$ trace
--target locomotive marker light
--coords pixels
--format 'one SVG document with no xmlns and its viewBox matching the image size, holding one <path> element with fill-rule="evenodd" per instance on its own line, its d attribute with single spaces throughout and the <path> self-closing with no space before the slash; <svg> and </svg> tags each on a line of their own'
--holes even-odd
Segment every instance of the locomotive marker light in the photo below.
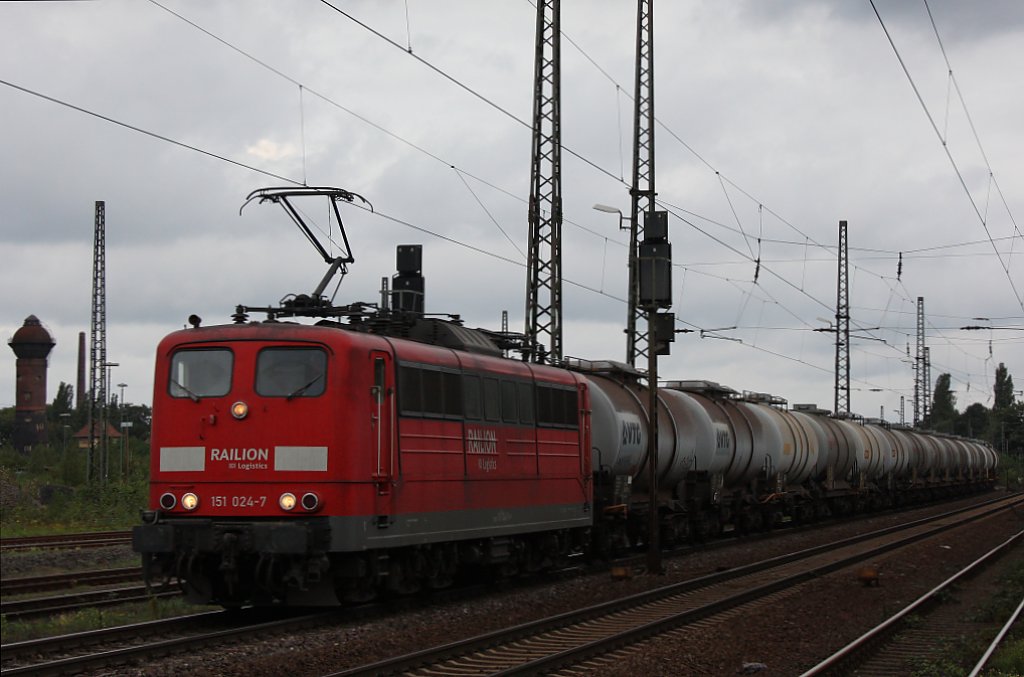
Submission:
<svg viewBox="0 0 1024 677">
<path fill-rule="evenodd" d="M 301 499 L 301 505 L 303 509 L 309 512 L 315 511 L 319 506 L 320 502 L 317 494 L 312 492 L 306 492 Z"/>
<path fill-rule="evenodd" d="M 159 502 L 160 506 L 165 510 L 169 511 L 173 509 L 176 505 L 177 501 L 174 495 L 168 492 L 161 495 Z"/>
<path fill-rule="evenodd" d="M 244 419 L 248 415 L 249 407 L 245 402 L 239 401 L 232 405 L 231 409 L 231 413 L 234 418 L 240 420 Z"/>
<path fill-rule="evenodd" d="M 636 252 L 639 274 L 638 303 L 647 312 L 648 338 L 648 372 L 649 402 L 648 461 L 650 493 L 649 506 L 649 524 L 647 568 L 650 573 L 663 573 L 660 549 L 660 523 L 658 511 L 658 368 L 657 359 L 659 354 L 669 354 L 669 344 L 674 338 L 674 315 L 658 313 L 659 309 L 671 307 L 671 245 L 668 241 L 668 215 L 666 211 L 655 210 L 651 201 L 652 209 L 645 213 L 644 238 Z"/>
</svg>

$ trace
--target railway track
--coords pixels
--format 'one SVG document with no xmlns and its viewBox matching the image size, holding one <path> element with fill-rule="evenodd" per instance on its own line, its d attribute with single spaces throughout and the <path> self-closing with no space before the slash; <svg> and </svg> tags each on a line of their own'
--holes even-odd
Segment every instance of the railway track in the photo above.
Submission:
<svg viewBox="0 0 1024 677">
<path fill-rule="evenodd" d="M 910 674 L 916 661 L 932 659 L 941 654 L 944 644 L 967 633 L 982 629 L 980 625 L 967 621 L 964 617 L 965 610 L 961 600 L 976 598 L 976 577 L 982 577 L 1012 550 L 1024 543 L 1024 529 L 961 570 L 886 620 L 803 674 L 802 677 L 855 674 L 861 677 L 882 677 L 895 674 Z"/>
<path fill-rule="evenodd" d="M 6 596 L 37 592 L 43 592 L 68 589 L 83 586 L 93 586 L 136 581 L 142 581 L 142 567 L 127 567 L 123 568 L 73 572 L 40 576 L 0 579 L 0 595 Z"/>
<path fill-rule="evenodd" d="M 131 544 L 131 531 L 109 531 L 107 532 L 94 532 L 71 534 L 61 534 L 0 539 L 0 551 L 9 552 L 32 549 L 49 549 L 88 548 L 115 545 Z"/>
<path fill-rule="evenodd" d="M 168 655 L 195 652 L 207 646 L 217 646 L 233 640 L 247 641 L 257 633 L 264 636 L 299 631 L 305 628 L 339 623 L 346 624 L 394 615 L 411 607 L 436 605 L 481 594 L 477 591 L 447 590 L 425 601 L 414 598 L 404 598 L 398 602 L 400 611 L 394 606 L 370 605 L 345 608 L 305 617 L 268 620 L 267 613 L 280 614 L 283 610 L 263 610 L 263 616 L 256 616 L 257 610 L 242 610 L 231 613 L 219 611 L 122 627 L 26 641 L 2 646 L 4 676 L 26 674 L 70 674 L 84 670 L 115 666 Z M 949 517 L 957 513 L 981 507 L 975 505 L 916 521 L 915 525 Z M 190 631 L 190 636 L 168 637 L 182 632 L 182 626 Z M 115 645 L 122 641 L 131 642 L 134 646 L 120 648 Z M 861 537 L 865 538 L 894 530 L 890 528 Z M 139 638 L 154 638 L 140 645 Z M 998 501 L 990 501 L 981 505 L 992 505 Z"/>
<path fill-rule="evenodd" d="M 633 648 L 644 639 L 714 617 L 734 613 L 737 607 L 754 603 L 767 603 L 792 593 L 803 582 L 1005 510 L 1024 500 L 1015 496 L 988 505 L 949 513 L 664 587 L 622 599 L 384 661 L 335 673 L 332 677 L 391 674 L 431 675 L 506 674 L 583 674 L 609 660 L 608 654 L 626 647 Z"/>
<path fill-rule="evenodd" d="M 182 594 L 178 588 L 149 589 L 143 585 L 56 596 L 38 597 L 0 602 L 0 612 L 8 620 L 23 620 L 29 618 L 56 614 L 86 608 L 107 606 L 135 602 L 145 602 L 154 597 L 174 597 Z"/>
<path fill-rule="evenodd" d="M 257 637 L 261 635 L 312 627 L 332 618 L 333 611 L 267 620 L 267 613 L 260 608 L 234 611 L 216 611 L 136 624 L 2 645 L 2 676 L 75 674 L 87 670 L 115 667 L 131 661 L 196 650 L 209 646 L 220 645 L 232 639 Z M 82 650 L 86 652 L 57 658 L 53 656 Z M 111 645 L 120 642 L 127 644 L 119 647 Z M 140 638 L 154 638 L 139 642 Z"/>
</svg>

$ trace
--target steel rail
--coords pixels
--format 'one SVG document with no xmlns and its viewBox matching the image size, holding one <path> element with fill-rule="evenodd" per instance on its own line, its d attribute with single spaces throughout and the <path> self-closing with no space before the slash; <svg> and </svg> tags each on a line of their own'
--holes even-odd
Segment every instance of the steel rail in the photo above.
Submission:
<svg viewBox="0 0 1024 677">
<path fill-rule="evenodd" d="M 148 590 L 145 585 L 128 587 L 58 596 L 39 597 L 0 603 L 0 613 L 9 620 L 29 618 L 71 611 L 83 608 L 106 606 L 126 603 L 147 601 L 154 597 L 169 597 L 183 595 L 179 589 Z"/>
<path fill-rule="evenodd" d="M 239 618 L 220 611 L 201 614 L 188 617 L 149 622 L 142 624 L 90 631 L 5 645 L 1 647 L 5 663 L 19 655 L 48 656 L 83 645 L 115 642 L 121 637 L 135 640 L 142 636 L 161 634 L 172 631 L 173 626 L 183 623 L 193 626 L 205 618 L 215 624 L 220 618 L 230 622 L 239 622 Z M 162 642 L 155 643 L 155 648 L 138 647 L 127 651 L 105 649 L 102 658 L 94 655 L 62 659 L 9 670 L 3 669 L 3 676 L 19 674 L 60 674 L 102 665 L 118 665 L 128 661 L 139 661 L 150 655 L 166 655 L 191 650 L 200 646 L 203 640 L 198 639 L 191 643 L 184 641 L 173 645 Z M 380 609 L 373 606 L 348 608 L 344 610 L 345 621 L 379 617 Z M 935 520 L 1007 499 L 1001 498 L 950 511 L 929 519 Z M 392 612 L 396 603 L 403 608 L 417 603 L 412 597 L 394 601 L 390 604 Z M 442 602 L 451 595 L 460 600 L 466 592 L 449 590 L 440 592 Z M 246 618 L 260 610 L 245 609 Z M 325 616 L 314 616 L 321 625 Z M 246 629 L 236 631 L 241 635 L 247 633 Z M 912 523 L 930 521 L 926 518 Z M 289 628 L 285 625 L 281 625 L 282 631 Z M 223 639 L 226 635 L 219 635 L 217 639 Z M 297 622 L 293 619 L 286 623 Z"/>
<path fill-rule="evenodd" d="M 92 586 L 124 582 L 142 579 L 142 567 L 127 567 L 123 568 L 84 571 L 28 577 L 0 579 L 0 595 L 9 595 L 65 589 L 86 585 Z"/>
<path fill-rule="evenodd" d="M 98 547 L 108 545 L 126 544 L 131 542 L 131 531 L 112 531 L 108 532 L 90 532 L 82 533 L 8 538 L 0 539 L 0 551 L 13 551 L 37 548 L 57 548 Z"/>
<path fill-rule="evenodd" d="M 441 674 L 440 665 L 446 661 L 460 660 L 459 669 L 468 669 L 468 656 L 486 651 L 490 664 L 500 664 L 496 657 L 499 646 L 515 644 L 517 653 L 524 654 L 527 639 L 542 636 L 553 643 L 552 634 L 559 630 L 582 634 L 581 625 L 617 614 L 632 612 L 639 607 L 654 605 L 668 598 L 770 569 L 801 562 L 815 556 L 824 556 L 841 548 L 921 527 L 918 533 L 802 571 L 698 607 L 676 612 L 651 612 L 661 617 L 656 620 L 636 623 L 628 630 L 609 633 L 597 639 L 577 639 L 571 648 L 549 649 L 546 655 L 529 659 L 520 657 L 517 664 L 493 670 L 488 674 L 538 674 L 576 663 L 698 619 L 712 615 L 890 550 L 942 533 L 950 527 L 949 523 L 927 528 L 928 523 L 939 522 L 973 510 L 978 512 L 959 521 L 959 526 L 1007 509 L 1023 500 L 1016 496 L 997 501 L 998 505 L 973 506 L 800 551 L 678 583 L 608 602 L 398 657 L 333 673 L 330 677 L 390 674 L 411 671 L 431 665 L 434 674 Z"/>
<path fill-rule="evenodd" d="M 999 556 L 1019 541 L 1024 535 L 1024 530 L 1017 533 L 953 575 L 883 622 L 854 640 L 832 655 L 803 673 L 800 677 L 814 677 L 825 674 L 852 659 L 871 645 L 885 636 L 890 635 L 907 616 L 916 611 L 961 580 Z"/>
<path fill-rule="evenodd" d="M 152 636 L 169 633 L 180 628 L 194 628 L 203 624 L 223 622 L 231 616 L 231 612 L 220 610 L 144 622 L 27 640 L 0 645 L 0 652 L 5 662 L 18 660 L 28 656 L 50 656 L 90 644 L 108 643 L 124 639 L 136 639 L 141 636 Z M 2 674 L 6 676 L 8 671 L 4 669 Z"/>
<path fill-rule="evenodd" d="M 1019 617 L 1024 609 L 1024 599 L 1018 605 L 1016 609 L 1003 626 L 972 670 L 967 677 L 978 677 L 991 657 L 1002 642 L 1004 638 Z"/>
<path fill-rule="evenodd" d="M 53 675 L 77 673 L 84 670 L 121 665 L 132 660 L 179 653 L 221 643 L 225 640 L 236 639 L 242 637 L 250 638 L 264 633 L 317 625 L 334 613 L 329 611 L 295 617 L 240 625 L 232 628 L 190 636 L 162 640 L 85 655 L 14 667 L 2 671 L 3 677 L 13 677 L 17 675 Z M 140 626 L 123 626 L 127 628 L 137 628 Z"/>
</svg>

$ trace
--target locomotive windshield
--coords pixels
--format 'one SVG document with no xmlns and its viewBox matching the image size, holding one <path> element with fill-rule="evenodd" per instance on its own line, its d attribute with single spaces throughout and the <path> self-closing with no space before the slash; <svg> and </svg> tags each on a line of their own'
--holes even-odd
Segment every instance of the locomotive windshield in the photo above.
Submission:
<svg viewBox="0 0 1024 677">
<path fill-rule="evenodd" d="M 261 351 L 257 359 L 256 391 L 259 395 L 271 397 L 285 397 L 289 399 L 296 397 L 317 397 L 325 391 L 326 353 L 320 348 L 268 348 Z"/>
<path fill-rule="evenodd" d="M 204 397 L 217 397 L 226 395 L 230 391 L 233 362 L 233 353 L 226 349 L 190 349 L 176 352 L 172 357 L 169 384 L 169 394 L 176 398 L 190 398 L 194 400 Z"/>
</svg>

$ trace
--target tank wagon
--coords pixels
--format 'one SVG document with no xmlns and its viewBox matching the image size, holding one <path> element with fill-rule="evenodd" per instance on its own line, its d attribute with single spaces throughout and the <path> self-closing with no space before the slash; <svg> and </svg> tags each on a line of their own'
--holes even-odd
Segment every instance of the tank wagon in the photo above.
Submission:
<svg viewBox="0 0 1024 677">
<path fill-rule="evenodd" d="M 464 327 L 457 319 L 425 317 L 418 248 L 399 247 L 399 272 L 379 304 L 334 305 L 321 295 L 328 279 L 353 260 L 346 250 L 328 259 L 331 268 L 313 294 L 288 297 L 274 308 L 237 307 L 231 324 L 204 327 L 199 319 L 162 339 L 156 352 L 149 506 L 133 533 L 133 546 L 142 556 L 147 581 L 176 577 L 192 601 L 225 604 L 332 604 L 449 585 L 460 575 L 475 571 L 506 575 L 555 567 L 575 556 L 601 555 L 647 542 L 650 498 L 647 465 L 648 396 L 641 373 L 619 363 L 572 361 L 554 367 L 506 357 L 525 337 Z M 834 418 L 812 407 L 788 408 L 782 399 L 731 390 L 709 381 L 684 381 L 659 387 L 658 521 L 662 543 L 771 526 L 785 519 L 800 520 L 982 490 L 993 485 L 996 455 L 981 443 L 869 422 Z M 359 197 L 338 189 L 259 190 L 249 198 L 286 203 L 298 195 L 327 195 L 334 205 Z M 288 211 L 312 241 L 318 242 L 293 209 Z M 253 312 L 266 313 L 266 320 L 249 320 Z"/>
<path fill-rule="evenodd" d="M 812 405 L 787 406 L 785 399 L 758 393 L 740 393 L 711 381 L 672 381 L 658 387 L 658 480 L 662 538 L 669 542 L 735 529 L 740 532 L 773 526 L 782 520 L 809 521 L 823 517 L 954 496 L 992 486 L 997 457 L 991 447 L 976 441 L 929 433 L 878 421 L 834 417 Z M 609 504 L 630 506 L 629 514 L 640 514 L 649 498 L 647 460 L 648 394 L 638 374 L 624 365 L 606 362 L 575 364 L 586 376 L 590 391 L 595 491 Z M 632 543 L 643 526 L 643 520 L 632 520 L 615 536 Z"/>
</svg>

